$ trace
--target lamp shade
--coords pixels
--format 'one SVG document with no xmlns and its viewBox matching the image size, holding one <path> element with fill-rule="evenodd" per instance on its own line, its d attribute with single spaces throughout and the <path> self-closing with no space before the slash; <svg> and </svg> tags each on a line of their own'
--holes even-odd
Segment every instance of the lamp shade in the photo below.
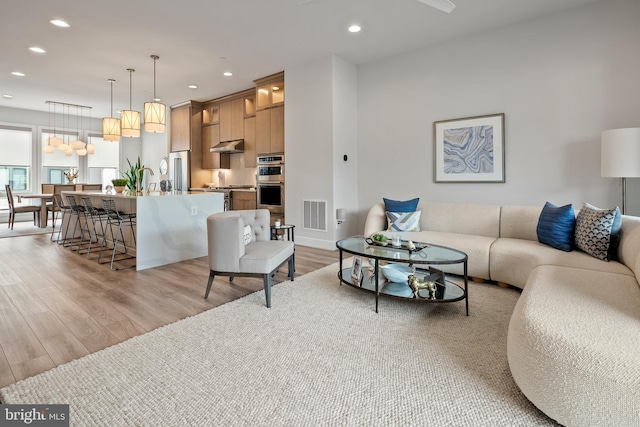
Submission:
<svg viewBox="0 0 640 427">
<path fill-rule="evenodd" d="M 48 154 L 53 153 L 55 151 L 55 147 L 51 145 L 46 145 L 44 148 L 44 152 Z"/>
<path fill-rule="evenodd" d="M 140 112 L 133 110 L 121 110 L 121 135 L 124 137 L 140 137 Z"/>
<path fill-rule="evenodd" d="M 86 147 L 87 153 L 91 155 L 95 153 L 95 145 L 92 143 L 88 143 Z"/>
<path fill-rule="evenodd" d="M 63 139 L 56 136 L 52 137 L 51 136 L 48 140 L 49 145 L 56 147 L 63 143 Z"/>
<path fill-rule="evenodd" d="M 144 105 L 144 111 L 145 131 L 149 132 L 158 133 L 162 133 L 165 131 L 166 115 L 166 105 L 158 102 L 145 102 Z"/>
<path fill-rule="evenodd" d="M 640 177 L 640 128 L 622 128 L 603 131 L 601 138 L 601 177 Z"/>
<path fill-rule="evenodd" d="M 102 119 L 102 127 L 103 139 L 107 141 L 112 141 L 116 142 L 120 140 L 120 120 L 115 118 L 108 117 Z"/>
<path fill-rule="evenodd" d="M 71 141 L 69 145 L 74 150 L 79 150 L 84 148 L 86 144 L 83 141 L 79 140 L 73 140 L 75 141 Z"/>
</svg>

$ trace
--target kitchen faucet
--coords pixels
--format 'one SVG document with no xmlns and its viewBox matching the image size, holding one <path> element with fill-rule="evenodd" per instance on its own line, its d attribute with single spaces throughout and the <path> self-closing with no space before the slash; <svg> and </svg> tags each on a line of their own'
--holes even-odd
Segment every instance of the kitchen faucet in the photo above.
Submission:
<svg viewBox="0 0 640 427">
<path fill-rule="evenodd" d="M 136 185 L 136 192 L 137 196 L 142 194 L 142 189 L 141 191 L 142 185 L 141 178 L 141 174 L 144 170 L 148 170 L 149 171 L 151 176 L 155 175 L 154 174 L 153 170 L 147 167 L 143 167 L 145 168 L 141 168 L 136 171 L 137 178 Z"/>
</svg>

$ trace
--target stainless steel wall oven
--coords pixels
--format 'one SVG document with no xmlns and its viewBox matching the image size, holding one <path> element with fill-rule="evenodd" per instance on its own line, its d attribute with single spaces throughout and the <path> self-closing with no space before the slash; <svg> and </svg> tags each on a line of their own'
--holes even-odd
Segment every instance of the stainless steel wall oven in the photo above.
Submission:
<svg viewBox="0 0 640 427">
<path fill-rule="evenodd" d="M 257 156 L 257 208 L 264 208 L 275 214 L 284 214 L 284 154 L 276 154 L 274 155 Z"/>
</svg>

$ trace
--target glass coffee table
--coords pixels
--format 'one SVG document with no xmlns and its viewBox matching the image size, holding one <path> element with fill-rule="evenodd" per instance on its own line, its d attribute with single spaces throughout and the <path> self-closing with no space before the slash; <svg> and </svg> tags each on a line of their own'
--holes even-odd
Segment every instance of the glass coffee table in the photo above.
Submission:
<svg viewBox="0 0 640 427">
<path fill-rule="evenodd" d="M 412 299 L 428 302 L 453 302 L 465 299 L 466 316 L 469 316 L 468 297 L 467 254 L 455 249 L 438 245 L 416 242 L 416 249 L 411 250 L 407 249 L 407 242 L 403 240 L 401 248 L 396 248 L 389 245 L 381 246 L 364 237 L 351 237 L 337 241 L 336 246 L 340 252 L 340 265 L 338 275 L 340 282 L 361 290 L 375 293 L 375 305 L 377 314 L 379 295 L 384 295 L 401 298 Z M 380 276 L 380 262 L 385 262 L 389 264 L 403 264 L 415 269 L 414 277 L 419 278 L 424 278 L 434 283 L 427 283 L 431 287 L 415 291 L 410 287 L 408 282 L 389 282 L 381 286 L 383 280 Z M 438 274 L 430 275 L 429 266 L 463 264 L 463 274 L 464 288 L 446 279 L 445 274 L 437 270 Z M 365 264 L 355 267 L 360 269 L 360 274 L 351 274 L 357 272 L 351 267 L 343 268 L 343 252 L 374 261 L 369 265 Z"/>
</svg>

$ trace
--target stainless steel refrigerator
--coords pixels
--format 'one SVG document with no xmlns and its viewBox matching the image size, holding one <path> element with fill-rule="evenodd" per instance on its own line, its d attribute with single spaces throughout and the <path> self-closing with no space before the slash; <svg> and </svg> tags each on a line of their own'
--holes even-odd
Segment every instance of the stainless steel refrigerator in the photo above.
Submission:
<svg viewBox="0 0 640 427">
<path fill-rule="evenodd" d="M 182 151 L 178 152 L 171 152 L 169 155 L 169 165 L 170 171 L 169 171 L 172 182 L 173 190 L 176 191 L 188 191 L 190 187 L 190 151 Z"/>
</svg>

